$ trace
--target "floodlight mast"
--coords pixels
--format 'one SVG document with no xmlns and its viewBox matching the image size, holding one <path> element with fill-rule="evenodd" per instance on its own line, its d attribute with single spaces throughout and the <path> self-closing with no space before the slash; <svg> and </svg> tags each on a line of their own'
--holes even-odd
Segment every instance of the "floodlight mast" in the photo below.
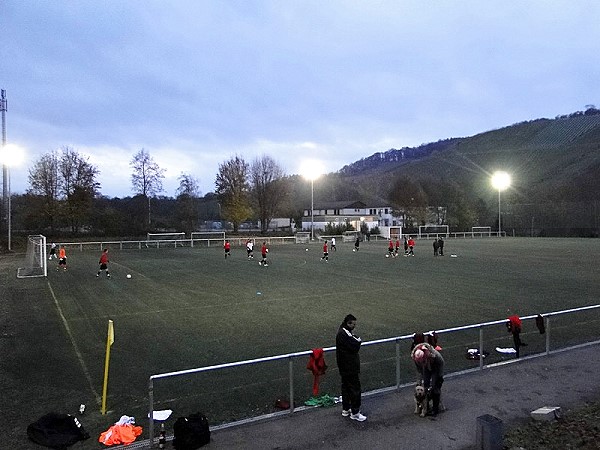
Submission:
<svg viewBox="0 0 600 450">
<path fill-rule="evenodd" d="M 511 182 L 511 178 L 509 174 L 503 171 L 497 171 L 492 175 L 491 182 L 493 187 L 498 190 L 498 237 L 501 237 L 502 233 L 501 224 L 501 192 L 505 190 L 510 186 Z"/>
<path fill-rule="evenodd" d="M 311 241 L 315 240 L 314 239 L 314 181 L 320 176 L 322 171 L 319 163 L 314 161 L 310 161 L 303 163 L 301 170 L 302 173 L 305 178 L 311 181 Z"/>
<path fill-rule="evenodd" d="M 8 234 L 8 250 L 11 250 L 11 240 L 9 204 L 9 198 L 8 179 L 9 175 L 7 162 L 3 159 L 2 164 L 3 183 L 2 200 L 2 220 L 7 224 Z M 0 108 L 2 120 L 2 153 L 5 154 L 6 140 L 6 113 L 7 109 L 6 90 L 2 89 L 0 92 Z"/>
</svg>

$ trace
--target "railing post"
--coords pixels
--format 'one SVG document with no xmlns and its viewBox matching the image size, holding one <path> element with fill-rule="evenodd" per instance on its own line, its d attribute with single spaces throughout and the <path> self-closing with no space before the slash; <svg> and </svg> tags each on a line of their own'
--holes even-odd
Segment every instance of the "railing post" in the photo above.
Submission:
<svg viewBox="0 0 600 450">
<path fill-rule="evenodd" d="M 484 343 L 483 332 L 483 326 L 480 326 L 479 331 L 479 367 L 481 371 L 483 369 L 484 361 L 484 351 L 483 347 Z"/>
<path fill-rule="evenodd" d="M 149 380 L 149 389 L 148 393 L 149 403 L 149 422 L 148 426 L 149 436 L 149 448 L 153 448 L 154 438 L 154 431 L 153 408 L 153 380 L 151 377 Z"/>
<path fill-rule="evenodd" d="M 294 379 L 293 372 L 293 358 L 291 355 L 289 358 L 289 396 L 290 400 L 289 402 L 290 406 L 289 409 L 291 415 L 294 411 L 294 382 L 293 377 Z"/>
<path fill-rule="evenodd" d="M 550 335 L 551 331 L 550 318 L 549 315 L 546 319 L 546 323 L 545 327 L 546 333 L 546 355 L 549 355 L 550 351 Z"/>
<path fill-rule="evenodd" d="M 396 338 L 396 387 L 398 391 L 400 388 L 400 340 Z"/>
</svg>

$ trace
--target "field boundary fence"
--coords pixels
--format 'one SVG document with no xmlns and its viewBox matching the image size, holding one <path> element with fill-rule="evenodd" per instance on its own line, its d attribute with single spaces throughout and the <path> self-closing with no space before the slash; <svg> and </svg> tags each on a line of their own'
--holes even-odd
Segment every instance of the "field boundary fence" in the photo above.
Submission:
<svg viewBox="0 0 600 450">
<path fill-rule="evenodd" d="M 599 322 L 600 318 L 588 317 L 595 312 L 600 312 L 600 304 L 521 317 L 524 330 L 526 323 L 535 323 L 535 328 L 539 328 L 540 316 L 543 321 L 544 332 L 540 329 L 538 339 L 529 343 L 528 355 L 521 356 L 520 360 L 541 357 L 579 347 L 600 343 L 597 324 L 585 333 L 585 324 Z M 294 365 L 294 361 L 307 357 L 312 354 L 311 350 L 297 352 L 177 371 L 152 375 L 149 379 L 148 386 L 149 412 L 149 433 L 150 439 L 148 445 L 152 448 L 155 442 L 153 413 L 155 401 L 154 396 L 155 383 L 160 380 L 171 379 L 176 377 L 193 375 L 257 365 L 279 361 L 287 361 L 288 373 L 289 409 L 256 416 L 212 426 L 213 430 L 221 429 L 290 414 L 312 408 L 312 406 L 294 406 L 294 400 L 296 395 Z M 424 332 L 425 335 L 435 333 L 440 340 L 448 343 L 443 350 L 443 355 L 453 351 L 451 343 L 455 334 L 464 345 L 467 338 L 460 333 L 472 333 L 471 339 L 467 342 L 475 346 L 480 356 L 466 368 L 448 364 L 450 358 L 446 357 L 446 364 L 449 368 L 445 376 L 447 378 L 517 361 L 513 355 L 508 359 L 487 358 L 489 346 L 506 339 L 506 329 L 503 330 L 503 338 L 497 338 L 507 319 L 493 321 Z M 404 361 L 409 358 L 401 344 L 411 344 L 415 333 L 405 335 L 362 342 L 362 348 L 374 347 L 383 353 L 381 346 L 393 344 L 395 357 L 389 358 L 395 367 L 395 380 L 386 386 L 365 391 L 362 396 L 370 396 L 401 389 L 415 384 L 414 367 Z M 335 352 L 335 347 L 322 348 L 325 354 Z M 413 371 L 413 381 L 409 381 L 404 372 Z M 465 354 L 456 347 L 454 355 Z M 583 314 L 585 320 L 577 319 L 578 314 Z M 577 337 L 574 336 L 573 329 L 578 329 Z M 574 319 L 574 323 L 567 322 Z M 566 322 L 560 323 L 563 318 Z M 474 362 L 478 367 L 473 367 Z"/>
</svg>

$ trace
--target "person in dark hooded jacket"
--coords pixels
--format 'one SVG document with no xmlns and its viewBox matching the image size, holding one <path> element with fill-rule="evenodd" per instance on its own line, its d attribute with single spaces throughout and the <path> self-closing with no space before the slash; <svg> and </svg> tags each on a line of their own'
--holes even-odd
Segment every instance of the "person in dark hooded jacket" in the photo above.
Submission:
<svg viewBox="0 0 600 450">
<path fill-rule="evenodd" d="M 338 330 L 336 337 L 336 360 L 341 379 L 342 403 L 342 416 L 346 417 L 349 416 L 352 420 L 363 421 L 368 418 L 360 412 L 361 400 L 360 365 L 360 361 L 359 352 L 361 344 L 361 338 L 354 335 L 353 331 L 356 325 L 356 317 L 349 313 L 344 319 Z"/>
</svg>

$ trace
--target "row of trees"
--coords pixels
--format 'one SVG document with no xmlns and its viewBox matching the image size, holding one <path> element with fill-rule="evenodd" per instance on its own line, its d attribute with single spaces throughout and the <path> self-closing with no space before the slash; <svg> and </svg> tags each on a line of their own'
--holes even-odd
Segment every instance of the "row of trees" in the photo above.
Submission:
<svg viewBox="0 0 600 450">
<path fill-rule="evenodd" d="M 200 215 L 223 219 L 232 223 L 236 232 L 243 221 L 252 219 L 260 221 L 262 232 L 266 232 L 270 221 L 276 214 L 281 213 L 288 196 L 290 184 L 281 166 L 270 157 L 261 156 L 249 164 L 239 155 L 221 164 L 215 181 L 216 191 L 200 199 L 199 181 L 188 173 L 181 173 L 175 199 L 160 196 L 163 190 L 164 169 L 160 167 L 146 150 L 142 149 L 133 156 L 130 162 L 133 197 L 122 199 L 108 199 L 100 195 L 100 184 L 97 180 L 99 170 L 84 157 L 71 147 L 66 146 L 41 156 L 29 170 L 29 188 L 26 195 L 16 201 L 26 209 L 20 213 L 23 228 L 50 231 L 63 230 L 67 223 L 72 234 L 78 234 L 84 229 L 94 228 L 94 232 L 124 231 L 119 221 L 136 234 L 159 228 L 174 228 L 187 232 L 197 230 Z M 292 212 L 288 205 L 286 214 L 298 216 L 298 210 Z M 153 221 L 153 212 L 158 219 Z"/>
</svg>

